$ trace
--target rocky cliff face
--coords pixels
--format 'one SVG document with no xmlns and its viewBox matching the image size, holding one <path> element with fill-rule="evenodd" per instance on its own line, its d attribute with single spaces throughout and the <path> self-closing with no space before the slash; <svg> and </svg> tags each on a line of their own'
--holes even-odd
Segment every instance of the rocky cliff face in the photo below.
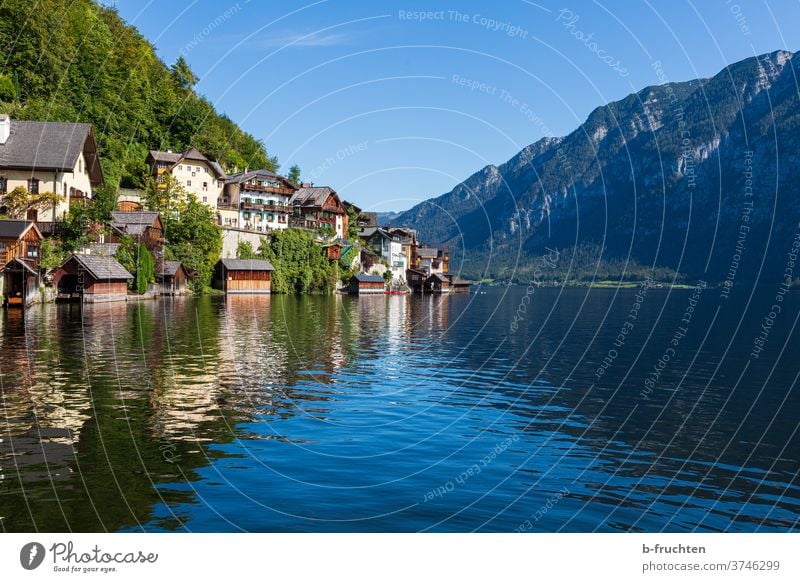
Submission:
<svg viewBox="0 0 800 582">
<path fill-rule="evenodd" d="M 597 108 L 580 127 L 566 137 L 540 139 L 500 166 L 486 166 L 448 193 L 415 206 L 393 221 L 416 227 L 424 239 L 448 245 L 468 276 L 491 275 L 524 277 L 547 248 L 569 249 L 586 244 L 594 245 L 605 260 L 634 260 L 644 265 L 669 267 L 696 279 L 725 280 L 735 262 L 735 283 L 770 282 L 785 269 L 785 255 L 800 221 L 798 137 L 800 122 L 800 78 L 793 53 L 780 51 L 741 61 L 706 79 L 648 87 L 617 102 Z"/>
</svg>

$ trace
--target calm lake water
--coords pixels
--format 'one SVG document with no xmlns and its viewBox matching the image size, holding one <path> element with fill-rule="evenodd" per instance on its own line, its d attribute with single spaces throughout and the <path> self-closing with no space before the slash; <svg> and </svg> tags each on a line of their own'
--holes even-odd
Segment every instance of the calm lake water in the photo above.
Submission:
<svg viewBox="0 0 800 582">
<path fill-rule="evenodd" d="M 450 297 L 202 297 L 129 304 L 43 306 L 28 313 L 4 312 L 1 321 L 0 528 L 5 531 L 721 531 L 784 531 L 800 529 L 800 484 L 798 292 L 786 295 L 773 318 L 774 289 L 722 298 L 718 290 L 604 290 L 506 288 Z"/>
</svg>

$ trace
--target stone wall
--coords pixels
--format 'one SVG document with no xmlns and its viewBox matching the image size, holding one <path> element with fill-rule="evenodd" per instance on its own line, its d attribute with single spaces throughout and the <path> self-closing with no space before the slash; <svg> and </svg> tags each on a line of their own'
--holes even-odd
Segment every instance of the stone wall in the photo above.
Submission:
<svg viewBox="0 0 800 582">
<path fill-rule="evenodd" d="M 253 250 L 257 252 L 260 246 L 262 237 L 267 236 L 265 233 L 227 227 L 223 227 L 223 241 L 222 258 L 236 258 L 236 252 L 239 241 L 246 241 L 251 243 Z"/>
</svg>

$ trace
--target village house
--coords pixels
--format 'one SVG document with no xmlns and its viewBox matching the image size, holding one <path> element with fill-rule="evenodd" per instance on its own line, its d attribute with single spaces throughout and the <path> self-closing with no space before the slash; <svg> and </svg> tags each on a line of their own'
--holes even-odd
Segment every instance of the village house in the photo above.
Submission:
<svg viewBox="0 0 800 582">
<path fill-rule="evenodd" d="M 288 228 L 292 209 L 289 204 L 291 198 L 297 189 L 292 183 L 268 170 L 263 169 L 244 172 L 229 176 L 225 181 L 225 189 L 218 203 L 219 222 L 222 226 L 248 229 L 263 232 Z"/>
<path fill-rule="evenodd" d="M 430 275 L 426 281 L 426 292 L 437 294 L 443 294 L 451 292 L 451 285 L 450 278 L 441 273 L 435 273 Z"/>
<path fill-rule="evenodd" d="M 275 269 L 269 261 L 253 259 L 236 259 L 224 258 L 218 262 L 215 269 L 214 280 L 215 287 L 229 294 L 269 294 L 271 290 L 271 274 Z"/>
<path fill-rule="evenodd" d="M 92 199 L 92 190 L 103 185 L 103 176 L 91 124 L 11 120 L 7 115 L 0 115 L 0 199 L 6 194 L 21 186 L 33 193 L 51 192 L 62 196 L 63 200 L 49 210 L 30 210 L 27 219 L 52 222 L 68 213 L 69 204 L 82 203 Z M 5 213 L 0 202 L 0 215 Z"/>
<path fill-rule="evenodd" d="M 449 253 L 440 248 L 427 247 L 423 245 L 417 248 L 413 264 L 413 268 L 424 271 L 428 274 L 447 274 L 449 271 Z"/>
<path fill-rule="evenodd" d="M 189 278 L 187 270 L 180 261 L 163 261 L 158 274 L 158 279 L 161 295 L 180 295 L 187 294 L 189 290 L 188 284 Z"/>
<path fill-rule="evenodd" d="M 403 241 L 400 235 L 390 233 L 387 229 L 381 228 L 377 228 L 366 240 L 366 245 L 387 262 L 395 281 L 405 281 L 407 274 L 406 272 L 408 265 L 406 261 L 406 256 L 403 251 Z"/>
<path fill-rule="evenodd" d="M 418 293 L 422 293 L 426 291 L 425 284 L 429 275 L 424 271 L 411 268 L 407 270 L 407 283 L 413 292 Z"/>
<path fill-rule="evenodd" d="M 417 230 L 405 227 L 392 227 L 387 229 L 390 234 L 399 238 L 402 252 L 405 258 L 405 264 L 407 268 L 414 266 L 414 259 L 416 256 L 418 246 L 417 239 Z"/>
<path fill-rule="evenodd" d="M 364 273 L 360 273 L 355 275 L 349 280 L 348 291 L 351 294 L 355 294 L 359 295 L 364 294 L 385 294 L 385 281 L 382 276 L 370 275 Z"/>
<path fill-rule="evenodd" d="M 83 254 L 72 254 L 53 275 L 53 284 L 57 291 L 57 300 L 80 300 L 87 303 L 118 301 L 125 301 L 127 297 L 128 282 L 134 277 L 111 256 Z"/>
<path fill-rule="evenodd" d="M 345 238 L 348 230 L 348 214 L 337 193 L 331 187 L 315 187 L 305 184 L 296 191 L 291 198 L 290 203 L 293 212 L 289 222 L 291 226 L 315 230 L 319 230 L 326 226 L 330 228 L 333 234 L 338 238 Z"/>
<path fill-rule="evenodd" d="M 217 211 L 218 201 L 223 192 L 226 175 L 221 166 L 216 161 L 209 159 L 195 148 L 191 148 L 181 153 L 154 151 L 150 151 L 147 157 L 147 163 L 151 170 L 151 174 L 159 186 L 165 188 L 165 176 L 169 175 L 188 192 L 194 194 L 198 200 Z"/>
<path fill-rule="evenodd" d="M 3 298 L 4 305 L 13 306 L 25 306 L 39 299 L 38 288 L 40 281 L 40 253 L 42 234 L 33 222 L 22 220 L 0 220 L 0 270 L 3 274 L 0 278 L 0 294 Z"/>
<path fill-rule="evenodd" d="M 164 227 L 159 213 L 154 211 L 137 211 L 129 212 L 115 211 L 111 213 L 112 219 L 112 231 L 108 238 L 108 243 L 120 243 L 123 236 L 131 236 L 136 243 L 143 243 L 154 256 L 160 256 L 163 250 L 164 240 Z"/>
</svg>

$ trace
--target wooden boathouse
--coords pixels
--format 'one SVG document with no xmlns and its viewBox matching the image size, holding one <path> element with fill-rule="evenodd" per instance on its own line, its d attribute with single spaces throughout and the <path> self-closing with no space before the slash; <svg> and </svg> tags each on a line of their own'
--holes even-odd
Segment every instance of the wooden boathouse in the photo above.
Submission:
<svg viewBox="0 0 800 582">
<path fill-rule="evenodd" d="M 125 301 L 127 297 L 128 283 L 133 277 L 126 269 L 111 256 L 76 254 L 72 254 L 53 275 L 53 283 L 57 290 L 57 300 L 80 300 L 87 303 L 118 301 Z"/>
<path fill-rule="evenodd" d="M 269 294 L 271 290 L 271 274 L 274 268 L 270 261 L 253 259 L 232 259 L 226 258 L 219 261 L 216 266 L 214 279 L 215 287 L 229 294 Z"/>
<path fill-rule="evenodd" d="M 384 294 L 386 282 L 382 276 L 370 275 L 364 273 L 360 273 L 353 276 L 350 280 L 348 288 L 348 292 L 351 294 Z"/>
</svg>

